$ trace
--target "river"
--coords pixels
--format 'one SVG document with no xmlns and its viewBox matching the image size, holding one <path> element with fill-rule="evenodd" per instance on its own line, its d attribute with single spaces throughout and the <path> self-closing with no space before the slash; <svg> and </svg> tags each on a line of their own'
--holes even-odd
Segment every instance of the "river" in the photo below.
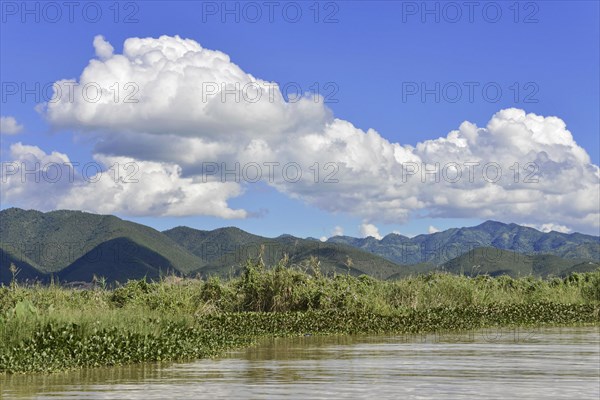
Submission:
<svg viewBox="0 0 600 400">
<path fill-rule="evenodd" d="M 496 399 L 600 399 L 600 332 L 598 327 L 577 328 L 495 329 L 458 333 L 403 336 L 355 336 L 309 337 L 268 340 L 253 348 L 232 352 L 221 358 L 177 364 L 169 363 L 90 369 L 45 375 L 40 374 L 0 376 L 0 398 L 73 399 L 263 399 L 283 398 L 314 399 L 346 398 L 385 399 L 472 399 L 477 398 Z"/>
</svg>

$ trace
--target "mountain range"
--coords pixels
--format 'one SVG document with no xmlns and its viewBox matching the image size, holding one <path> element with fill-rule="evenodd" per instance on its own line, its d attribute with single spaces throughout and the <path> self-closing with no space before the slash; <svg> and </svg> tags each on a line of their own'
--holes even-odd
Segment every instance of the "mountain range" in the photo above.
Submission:
<svg viewBox="0 0 600 400">
<path fill-rule="evenodd" d="M 419 235 L 412 238 L 397 234 L 391 233 L 379 240 L 372 237 L 362 238 L 356 238 L 345 236 L 337 236 L 330 238 L 328 242 L 346 244 L 371 253 L 379 255 L 396 263 L 407 265 L 421 263 L 429 263 L 440 265 L 469 251 L 481 247 L 489 247 L 532 255 L 549 254 L 568 259 L 582 259 L 599 260 L 600 237 L 576 233 L 567 234 L 554 231 L 545 233 L 532 228 L 519 225 L 513 223 L 509 224 L 493 221 L 487 221 L 477 226 L 473 227 L 454 228 L 435 233 Z"/>
<path fill-rule="evenodd" d="M 488 221 L 474 227 L 458 228 L 411 238 L 396 234 L 390 234 L 381 239 L 340 236 L 333 237 L 324 242 L 311 238 L 300 238 L 289 235 L 268 238 L 251 234 L 235 227 L 201 230 L 181 226 L 161 232 L 150 227 L 121 219 L 115 216 L 63 210 L 47 212 L 11 208 L 0 211 L 0 284 L 7 284 L 14 278 L 9 266 L 13 264 L 18 268 L 17 280 L 46 282 L 53 278 L 63 282 L 90 282 L 96 277 L 103 277 L 109 282 L 123 282 L 129 279 L 157 279 L 166 274 L 206 277 L 210 275 L 233 276 L 239 274 L 246 261 L 261 254 L 267 265 L 274 265 L 287 255 L 290 264 L 309 269 L 310 260 L 318 260 L 323 273 L 349 273 L 353 275 L 367 274 L 382 279 L 391 279 L 436 270 L 467 274 L 561 276 L 568 272 L 592 270 L 600 266 L 600 237 L 575 233 L 543 232 L 519 225 Z"/>
</svg>

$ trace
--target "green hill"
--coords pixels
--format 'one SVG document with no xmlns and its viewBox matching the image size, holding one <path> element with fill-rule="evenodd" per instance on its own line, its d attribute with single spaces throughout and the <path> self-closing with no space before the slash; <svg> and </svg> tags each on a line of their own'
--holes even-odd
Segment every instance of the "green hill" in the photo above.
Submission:
<svg viewBox="0 0 600 400">
<path fill-rule="evenodd" d="M 187 273 L 201 266 L 201 261 L 161 232 L 146 226 L 123 220 L 112 215 L 100 215 L 76 211 L 55 211 L 44 213 L 37 211 L 13 208 L 0 211 L 0 247 L 13 261 L 18 260 L 28 270 L 32 268 L 44 275 L 53 274 L 64 277 L 79 276 L 79 274 L 64 274 L 64 270 L 70 267 L 69 271 L 92 270 L 101 264 L 106 265 L 109 259 L 117 260 L 129 257 L 132 251 L 140 250 L 134 270 L 138 271 L 139 265 L 146 265 L 158 269 L 173 269 L 183 273 Z M 118 268 L 124 268 L 125 275 L 127 266 L 117 261 Z M 7 257 L 0 270 L 4 271 L 6 264 L 10 262 Z M 94 261 L 98 256 L 100 261 Z"/>
<path fill-rule="evenodd" d="M 91 282 L 94 277 L 107 277 L 109 281 L 125 282 L 130 279 L 140 279 L 144 278 L 156 280 L 164 275 L 178 271 L 169 260 L 157 252 L 142 246 L 128 238 L 115 238 L 102 243 L 58 273 L 58 278 L 64 282 L 72 282 L 76 281 Z"/>
<path fill-rule="evenodd" d="M 0 285 L 9 285 L 13 279 L 13 273 L 9 270 L 12 263 L 19 270 L 15 278 L 19 281 L 28 281 L 32 282 L 36 281 L 43 282 L 48 282 L 48 276 L 42 273 L 30 264 L 30 260 L 21 258 L 12 254 L 4 249 L 0 247 Z"/>
<path fill-rule="evenodd" d="M 258 252 L 258 247 L 257 243 L 260 243 L 271 240 L 266 238 L 248 233 L 238 228 L 232 227 L 221 228 L 211 231 L 199 230 L 182 226 L 164 231 L 163 234 L 170 238 L 175 242 L 200 259 L 202 267 L 213 264 L 225 256 L 230 255 L 234 255 L 241 261 L 245 261 L 244 253 L 255 257 Z"/>
<path fill-rule="evenodd" d="M 570 275 L 571 273 L 578 272 L 584 273 L 585 272 L 592 272 L 598 269 L 600 269 L 600 263 L 598 262 L 587 261 L 575 265 L 562 271 L 561 276 L 564 277 Z"/>
<path fill-rule="evenodd" d="M 426 274 L 430 272 L 436 271 L 440 271 L 440 267 L 434 264 L 430 263 L 418 263 L 420 264 L 404 265 L 399 266 L 398 271 L 387 278 L 389 280 L 396 280 L 405 278 L 409 276 L 414 276 L 422 274 Z"/>
<path fill-rule="evenodd" d="M 488 247 L 481 247 L 470 251 L 443 264 L 440 269 L 452 273 L 473 276 L 487 274 L 491 276 L 508 275 L 512 277 L 519 277 L 531 275 L 544 277 L 553 276 L 562 276 L 567 269 L 573 272 L 582 272 L 589 264 L 580 260 L 566 259 L 552 255 L 528 255 L 500 249 Z"/>
<path fill-rule="evenodd" d="M 355 275 L 366 274 L 384 278 L 396 272 L 398 265 L 383 258 L 346 245 L 340 245 L 333 243 L 324 243 L 317 240 L 296 238 L 290 235 L 283 235 L 276 238 L 268 238 L 254 235 L 234 227 L 217 229 L 213 231 L 203 231 L 185 227 L 179 227 L 162 232 L 183 246 L 203 261 L 203 266 L 194 272 L 202 276 L 211 275 L 219 275 L 224 276 L 239 273 L 248 258 L 256 258 L 262 251 L 264 262 L 268 265 L 273 265 L 278 262 L 287 254 L 291 265 L 306 266 L 311 258 L 316 258 L 320 263 L 321 270 L 326 273 L 350 273 Z"/>
</svg>

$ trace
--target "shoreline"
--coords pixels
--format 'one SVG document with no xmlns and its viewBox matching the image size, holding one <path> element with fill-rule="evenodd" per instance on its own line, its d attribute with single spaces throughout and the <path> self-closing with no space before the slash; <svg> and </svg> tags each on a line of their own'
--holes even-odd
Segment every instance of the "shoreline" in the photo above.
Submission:
<svg viewBox="0 0 600 400">
<path fill-rule="evenodd" d="M 0 374 L 40 372 L 47 373 L 81 368 L 120 365 L 159 361 L 184 361 L 218 356 L 229 350 L 248 347 L 263 339 L 306 335 L 409 334 L 469 331 L 482 328 L 549 326 L 600 326 L 600 271 L 571 275 L 563 279 L 544 280 L 528 277 L 515 279 L 505 276 L 495 278 L 487 276 L 471 277 L 438 273 L 411 277 L 396 281 L 382 281 L 366 276 L 355 277 L 348 275 L 323 276 L 317 268 L 312 273 L 281 267 L 267 269 L 259 263 L 248 265 L 242 276 L 225 281 L 213 277 L 205 281 L 169 277 L 159 282 L 131 281 L 114 289 L 99 287 L 87 290 L 71 289 L 56 285 L 23 287 L 15 283 L 0 288 Z"/>
<path fill-rule="evenodd" d="M 158 362 L 182 362 L 222 356 L 225 352 L 251 347 L 263 340 L 289 337 L 343 335 L 419 335 L 472 332 L 481 329 L 600 326 L 600 305 L 584 305 L 549 303 L 537 303 L 524 305 L 495 305 L 484 307 L 426 309 L 398 315 L 363 314 L 350 312 L 322 311 L 267 313 L 225 313 L 204 316 L 191 325 L 177 321 L 169 321 L 161 327 L 161 332 L 155 335 L 140 335 L 130 331 L 113 329 L 96 329 L 86 333 L 77 325 L 47 324 L 39 327 L 32 338 L 25 341 L 18 346 L 0 353 L 0 375 L 31 373 L 52 373 L 85 368 L 106 367 Z"/>
</svg>

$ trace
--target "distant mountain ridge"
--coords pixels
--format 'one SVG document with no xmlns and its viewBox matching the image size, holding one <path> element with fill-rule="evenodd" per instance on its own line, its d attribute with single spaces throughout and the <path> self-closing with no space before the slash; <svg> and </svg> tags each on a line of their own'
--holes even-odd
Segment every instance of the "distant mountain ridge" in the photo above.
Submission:
<svg viewBox="0 0 600 400">
<path fill-rule="evenodd" d="M 454 228 L 435 233 L 419 235 L 412 238 L 392 233 L 379 240 L 372 237 L 362 238 L 356 238 L 345 236 L 336 236 L 328 239 L 328 242 L 346 244 L 381 256 L 399 264 L 410 265 L 420 263 L 432 263 L 436 265 L 441 265 L 448 261 L 465 253 L 480 247 L 491 247 L 530 255 L 547 254 L 569 259 L 588 259 L 600 262 L 600 237 L 576 233 L 565 234 L 553 231 L 547 233 L 541 232 L 533 228 L 521 226 L 516 224 L 506 224 L 495 221 L 487 221 L 477 226 L 461 228 Z"/>
<path fill-rule="evenodd" d="M 65 210 L 46 212 L 11 208 L 0 211 L 0 283 L 8 284 L 13 277 L 9 269 L 12 262 L 20 271 L 17 279 L 47 281 L 53 277 L 61 281 L 92 281 L 95 277 L 104 277 L 109 282 L 146 278 L 157 279 L 168 273 L 191 276 L 226 275 L 239 273 L 248 258 L 256 258 L 263 248 L 265 263 L 272 265 L 288 254 L 290 263 L 306 266 L 311 257 L 318 259 L 324 272 L 335 272 L 351 273 L 355 275 L 368 274 L 384 278 L 395 272 L 396 264 L 376 255 L 356 249 L 350 246 L 325 243 L 285 235 L 272 239 L 254 235 L 233 227 L 205 231 L 184 227 L 180 227 L 161 232 L 149 227 L 112 216 Z"/>
<path fill-rule="evenodd" d="M 95 277 L 104 277 L 109 282 L 146 278 L 157 279 L 168 273 L 190 276 L 237 275 L 248 258 L 255 258 L 261 253 L 266 265 L 274 265 L 287 255 L 291 265 L 307 268 L 310 260 L 318 260 L 324 273 L 349 273 L 355 275 L 365 274 L 384 279 L 437 270 L 468 274 L 484 271 L 492 275 L 506 273 L 514 276 L 532 274 L 540 276 L 561 275 L 568 271 L 593 270 L 600 260 L 600 237 L 580 234 L 544 233 L 531 228 L 491 221 L 470 228 L 456 228 L 432 234 L 413 237 L 391 234 L 381 239 L 337 236 L 324 242 L 311 238 L 298 238 L 285 233 L 273 239 L 255 235 L 234 227 L 221 228 L 209 231 L 181 226 L 161 232 L 147 226 L 123 220 L 115 216 L 63 210 L 47 212 L 11 208 L 0 211 L 0 284 L 7 284 L 12 280 L 11 262 L 19 269 L 17 279 L 48 281 L 52 276 L 62 282 L 90 281 Z M 495 249 L 500 255 L 495 258 L 488 255 Z M 523 257 L 515 261 L 515 254 Z"/>
</svg>

